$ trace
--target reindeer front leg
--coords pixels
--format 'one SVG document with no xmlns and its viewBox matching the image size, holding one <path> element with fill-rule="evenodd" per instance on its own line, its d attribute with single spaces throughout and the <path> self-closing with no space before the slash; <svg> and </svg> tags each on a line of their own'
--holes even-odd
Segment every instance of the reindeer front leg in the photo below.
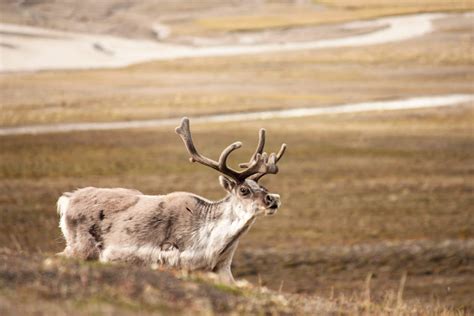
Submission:
<svg viewBox="0 0 474 316">
<path fill-rule="evenodd" d="M 228 265 L 221 267 L 216 271 L 215 272 L 217 275 L 220 282 L 226 284 L 233 285 L 237 284 L 236 283 L 231 271 L 231 267 L 229 263 Z"/>
<path fill-rule="evenodd" d="M 238 245 L 238 240 L 234 244 L 226 250 L 221 256 L 221 258 L 217 264 L 214 268 L 213 271 L 217 276 L 220 282 L 231 285 L 235 285 L 236 283 L 231 270 L 231 265 L 235 251 Z"/>
</svg>

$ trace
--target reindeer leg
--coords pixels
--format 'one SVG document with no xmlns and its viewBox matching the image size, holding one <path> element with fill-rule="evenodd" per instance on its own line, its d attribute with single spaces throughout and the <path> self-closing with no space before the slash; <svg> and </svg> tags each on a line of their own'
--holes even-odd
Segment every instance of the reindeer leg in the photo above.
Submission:
<svg viewBox="0 0 474 316">
<path fill-rule="evenodd" d="M 217 270 L 215 272 L 217 275 L 220 282 L 225 284 L 234 285 L 236 283 L 231 271 L 230 262 L 229 264 L 221 267 Z"/>
<path fill-rule="evenodd" d="M 213 271 L 217 275 L 220 282 L 231 285 L 235 285 L 236 283 L 231 271 L 231 265 L 235 251 L 238 245 L 238 241 L 236 241 L 222 254 L 220 260 L 214 268 Z"/>
</svg>

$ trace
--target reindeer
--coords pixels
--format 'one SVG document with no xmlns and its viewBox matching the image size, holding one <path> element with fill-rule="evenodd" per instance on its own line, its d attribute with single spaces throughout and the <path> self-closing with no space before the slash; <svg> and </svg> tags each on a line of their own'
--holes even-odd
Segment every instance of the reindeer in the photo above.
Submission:
<svg viewBox="0 0 474 316">
<path fill-rule="evenodd" d="M 61 255 L 89 260 L 99 260 L 103 262 L 130 262 L 136 264 L 156 264 L 163 266 L 192 270 L 213 271 L 223 283 L 235 283 L 231 271 L 231 262 L 240 238 L 246 233 L 259 215 L 273 215 L 281 205 L 279 195 L 270 193 L 266 188 L 258 184 L 259 179 L 268 174 L 276 174 L 278 170 L 277 163 L 286 151 L 286 144 L 282 144 L 280 152 L 268 154 L 263 151 L 265 143 L 265 129 L 260 129 L 258 147 L 249 162 L 240 164 L 242 171 L 236 171 L 227 165 L 228 156 L 235 150 L 241 147 L 241 142 L 235 142 L 223 150 L 218 162 L 199 154 L 193 142 L 188 118 L 183 118 L 176 132 L 182 139 L 191 157 L 189 161 L 198 163 L 216 170 L 222 174 L 219 178 L 220 184 L 227 193 L 226 197 L 218 201 L 212 201 L 191 193 L 177 192 L 164 195 L 145 195 L 136 190 L 120 188 L 102 188 L 88 187 L 64 193 L 57 202 L 60 219 L 60 227 L 66 241 L 66 246 Z"/>
</svg>

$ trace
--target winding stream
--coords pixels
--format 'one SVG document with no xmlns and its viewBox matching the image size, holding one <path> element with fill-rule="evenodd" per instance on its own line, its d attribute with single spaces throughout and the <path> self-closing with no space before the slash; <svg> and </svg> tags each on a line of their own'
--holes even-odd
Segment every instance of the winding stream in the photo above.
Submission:
<svg viewBox="0 0 474 316">
<path fill-rule="evenodd" d="M 433 31 L 433 21 L 440 18 L 452 16 L 469 16 L 473 14 L 451 14 L 438 13 L 434 14 L 421 14 L 387 17 L 370 20 L 347 23 L 339 25 L 340 29 L 371 28 L 377 29 L 368 33 L 332 39 L 326 39 L 302 42 L 292 42 L 204 47 L 170 44 L 147 40 L 136 40 L 110 36 L 67 32 L 10 24 L 0 24 L 0 72 L 23 71 L 32 71 L 50 69 L 71 69 L 110 68 L 121 67 L 137 63 L 154 60 L 166 60 L 184 58 L 239 55 L 329 48 L 362 46 L 401 41 L 420 37 Z"/>
<path fill-rule="evenodd" d="M 315 116 L 328 114 L 351 113 L 369 111 L 380 111 L 395 110 L 416 109 L 433 107 L 452 106 L 468 102 L 474 102 L 474 96 L 463 94 L 451 94 L 453 95 L 428 96 L 386 101 L 380 101 L 349 104 L 345 104 L 327 107 L 286 109 L 255 112 L 239 113 L 229 113 L 192 117 L 193 124 L 201 124 L 213 122 L 230 122 L 241 121 L 292 118 Z M 169 119 L 139 120 L 129 121 L 107 122 L 77 123 L 52 124 L 48 125 L 37 125 L 14 127 L 6 127 L 0 128 L 0 136 L 11 135 L 57 133 L 80 131 L 107 130 L 176 126 L 179 124 L 180 118 L 171 118 Z"/>
</svg>

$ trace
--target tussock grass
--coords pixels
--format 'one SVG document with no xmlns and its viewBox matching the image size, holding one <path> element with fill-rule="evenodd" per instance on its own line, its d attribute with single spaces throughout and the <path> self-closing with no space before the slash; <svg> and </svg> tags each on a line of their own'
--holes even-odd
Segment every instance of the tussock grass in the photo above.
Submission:
<svg viewBox="0 0 474 316">
<path fill-rule="evenodd" d="M 248 285 L 243 288 L 224 286 L 203 275 L 197 282 L 177 272 L 153 271 L 147 268 L 118 265 L 107 265 L 86 263 L 43 256 L 25 256 L 3 248 L 0 252 L 0 312 L 8 314 L 30 314 L 45 313 L 59 315 L 88 315 L 92 314 L 149 315 L 186 315 L 190 314 L 201 315 L 269 314 L 276 315 L 285 314 L 306 315 L 323 314 L 404 315 L 408 314 L 425 315 L 463 315 L 462 311 L 448 309 L 438 305 L 427 306 L 416 303 L 408 303 L 392 292 L 387 292 L 380 303 L 355 295 L 350 297 L 340 296 L 327 299 L 311 296 L 281 294 L 264 288 Z"/>
</svg>

